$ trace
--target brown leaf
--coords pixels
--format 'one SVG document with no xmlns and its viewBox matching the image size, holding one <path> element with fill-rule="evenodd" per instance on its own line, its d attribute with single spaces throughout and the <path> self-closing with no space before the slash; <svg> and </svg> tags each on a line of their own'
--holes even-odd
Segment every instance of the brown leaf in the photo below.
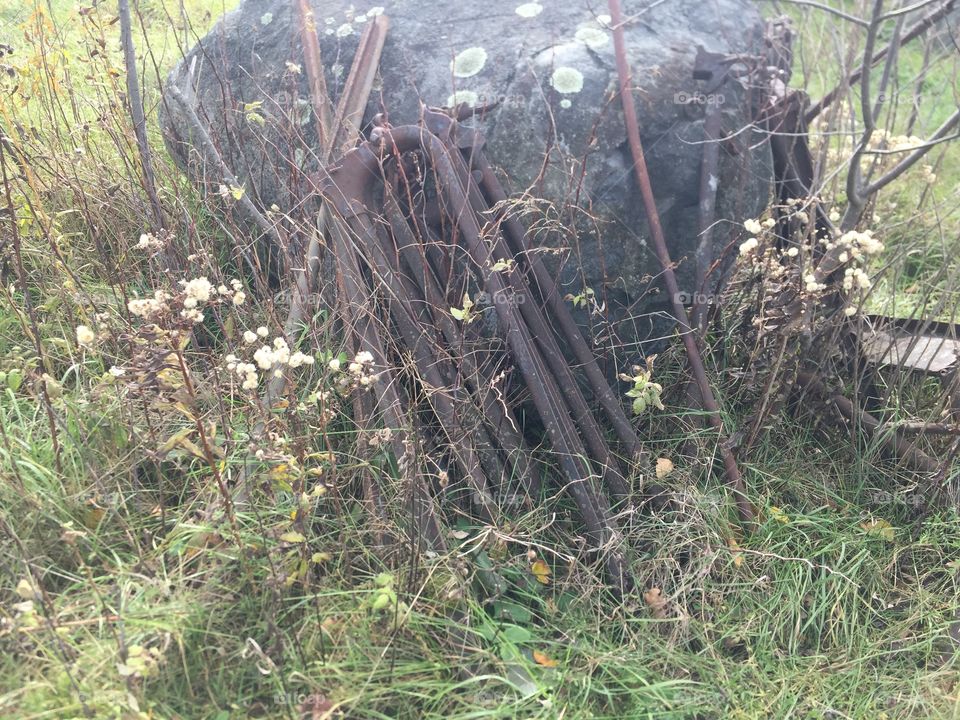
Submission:
<svg viewBox="0 0 960 720">
<path fill-rule="evenodd" d="M 663 597 L 660 587 L 653 587 L 643 593 L 643 599 L 656 619 L 665 619 L 668 615 L 667 609 L 670 601 Z"/>
</svg>

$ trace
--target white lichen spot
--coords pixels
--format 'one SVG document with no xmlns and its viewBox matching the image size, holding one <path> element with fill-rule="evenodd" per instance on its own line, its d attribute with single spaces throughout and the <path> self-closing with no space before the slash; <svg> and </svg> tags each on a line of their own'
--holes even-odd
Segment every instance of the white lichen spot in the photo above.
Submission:
<svg viewBox="0 0 960 720">
<path fill-rule="evenodd" d="M 366 14 L 370 18 L 382 15 L 384 11 L 384 6 L 374 6 L 367 11 Z"/>
<path fill-rule="evenodd" d="M 447 97 L 446 106 L 451 108 L 461 104 L 465 104 L 471 107 L 477 106 L 479 98 L 476 92 L 468 90 L 459 90 Z"/>
<path fill-rule="evenodd" d="M 269 12 L 262 14 L 260 21 L 261 25 L 266 26 L 272 23 L 273 19 L 273 14 Z"/>
<path fill-rule="evenodd" d="M 592 27 L 581 27 L 575 34 L 575 38 L 590 48 L 595 50 L 604 46 L 609 42 L 608 33 L 600 29 Z"/>
<path fill-rule="evenodd" d="M 487 51 L 481 47 L 471 47 L 459 53 L 454 59 L 452 66 L 452 71 L 454 76 L 460 78 L 472 77 L 480 72 L 486 63 L 487 57 Z"/>
<path fill-rule="evenodd" d="M 612 23 L 612 19 L 610 15 L 606 14 L 601 14 L 596 17 L 597 22 L 603 27 L 611 27 Z"/>
<path fill-rule="evenodd" d="M 532 18 L 537 16 L 543 11 L 543 6 L 536 2 L 529 2 L 521 5 L 516 8 L 515 11 L 517 15 L 523 18 Z"/>
<path fill-rule="evenodd" d="M 332 17 L 326 17 L 324 20 L 325 24 L 330 25 L 334 24 L 336 18 Z"/>
<path fill-rule="evenodd" d="M 369 17 L 365 14 L 360 14 L 362 15 L 357 15 L 353 20 L 354 23 L 361 24 L 367 22 L 368 18 Z"/>
<path fill-rule="evenodd" d="M 550 80 L 551 84 L 556 91 L 562 94 L 572 94 L 580 92 L 583 87 L 583 76 L 581 72 L 573 67 L 563 66 L 557 68 L 553 73 Z"/>
<path fill-rule="evenodd" d="M 569 99 L 563 98 L 560 103 L 560 107 L 564 109 L 568 109 L 572 107 L 572 103 Z"/>
<path fill-rule="evenodd" d="M 349 36 L 353 34 L 354 30 L 352 24 L 348 23 L 344 23 L 337 28 L 336 33 L 337 38 L 344 38 Z"/>
</svg>

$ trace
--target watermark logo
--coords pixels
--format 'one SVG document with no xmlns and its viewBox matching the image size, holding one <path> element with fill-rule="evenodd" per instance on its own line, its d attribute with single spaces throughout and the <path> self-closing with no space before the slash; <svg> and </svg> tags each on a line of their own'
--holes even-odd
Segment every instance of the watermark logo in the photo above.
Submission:
<svg viewBox="0 0 960 720">
<path fill-rule="evenodd" d="M 721 93 L 705 93 L 698 91 L 679 91 L 674 94 L 673 98 L 674 104 L 681 105 L 699 105 L 703 106 L 712 105 L 720 105 L 725 103 L 725 96 Z"/>
<path fill-rule="evenodd" d="M 475 294 L 473 299 L 476 304 L 480 306 L 499 305 L 513 305 L 517 306 L 525 304 L 526 300 L 525 294 L 519 293 L 498 292 L 491 294 L 482 290 Z"/>
<path fill-rule="evenodd" d="M 692 292 L 680 291 L 674 295 L 674 301 L 684 306 L 702 305 L 710 305 L 714 300 L 714 295 L 696 292 Z"/>
</svg>

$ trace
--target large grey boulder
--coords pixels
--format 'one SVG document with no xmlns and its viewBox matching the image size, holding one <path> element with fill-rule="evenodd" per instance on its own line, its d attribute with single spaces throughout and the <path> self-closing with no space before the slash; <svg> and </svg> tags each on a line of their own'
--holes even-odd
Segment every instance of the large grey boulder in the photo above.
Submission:
<svg viewBox="0 0 960 720">
<path fill-rule="evenodd" d="M 393 125 L 417 122 L 421 103 L 440 106 L 454 101 L 499 102 L 497 109 L 474 121 L 486 136 L 488 158 L 500 169 L 508 192 L 541 197 L 557 205 L 556 220 L 571 232 L 545 235 L 543 243 L 569 248 L 569 253 L 550 256 L 567 292 L 576 295 L 589 286 L 609 316 L 622 322 L 615 328 L 627 340 L 656 336 L 670 326 L 659 321 L 668 302 L 656 279 L 661 269 L 648 244 L 647 225 L 632 173 L 619 99 L 612 40 L 604 3 L 593 0 L 486 0 L 481 3 L 455 3 L 426 0 L 313 0 L 328 88 L 335 104 L 342 89 L 364 22 L 381 11 L 391 19 L 380 78 L 367 109 L 367 118 L 384 111 Z M 256 204 L 289 210 L 308 192 L 302 178 L 316 168 L 308 148 L 317 144 L 304 71 L 299 26 L 292 0 L 243 0 L 238 10 L 225 16 L 173 71 L 169 82 L 193 102 L 229 168 L 237 175 Z M 704 105 L 692 68 L 698 45 L 711 52 L 757 54 L 762 46 L 762 22 L 750 0 L 624 1 L 625 30 L 646 157 L 666 236 L 684 289 L 693 290 L 693 252 L 697 244 Z M 728 139 L 721 148 L 715 245 L 718 254 L 737 240 L 742 219 L 757 216 L 768 201 L 773 167 L 767 142 L 749 128 L 751 92 L 730 82 L 716 93 Z M 213 177 L 191 161 L 194 135 L 175 103 L 166 102 L 160 118 L 170 151 L 200 179 Z M 589 321 L 609 330 L 598 310 Z"/>
</svg>

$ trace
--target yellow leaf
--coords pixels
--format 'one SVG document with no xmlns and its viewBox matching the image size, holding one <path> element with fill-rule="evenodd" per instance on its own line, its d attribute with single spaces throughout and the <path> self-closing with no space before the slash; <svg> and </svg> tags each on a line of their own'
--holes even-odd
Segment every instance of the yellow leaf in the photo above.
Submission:
<svg viewBox="0 0 960 720">
<path fill-rule="evenodd" d="M 535 662 L 541 666 L 553 668 L 558 666 L 558 662 L 545 654 L 534 649 L 532 656 Z"/>
<path fill-rule="evenodd" d="M 548 565 L 542 560 L 538 559 L 531 564 L 531 572 L 539 583 L 546 585 L 550 583 L 550 579 L 551 571 Z"/>
<path fill-rule="evenodd" d="M 91 530 L 96 530 L 99 526 L 107 510 L 98 506 L 89 500 L 82 516 L 82 521 L 85 527 Z"/>
<path fill-rule="evenodd" d="M 874 519 L 870 521 L 862 523 L 861 526 L 869 535 L 877 536 L 889 542 L 893 542 L 895 538 L 895 529 L 888 521 L 881 519 Z"/>
<path fill-rule="evenodd" d="M 743 556 L 740 551 L 740 547 L 736 539 L 730 537 L 727 541 L 728 546 L 732 552 L 733 562 L 736 567 L 740 567 L 743 562 Z"/>
<path fill-rule="evenodd" d="M 306 538 L 300 533 L 295 531 L 291 531 L 281 535 L 279 539 L 284 542 L 293 543 L 302 543 L 306 541 Z"/>
<path fill-rule="evenodd" d="M 22 578 L 19 582 L 16 588 L 17 595 L 26 600 L 32 599 L 37 594 L 31 582 L 25 578 Z"/>
<path fill-rule="evenodd" d="M 771 517 L 778 522 L 784 524 L 788 524 L 790 521 L 788 516 L 784 513 L 782 509 L 776 506 L 770 506 L 769 509 Z"/>
<path fill-rule="evenodd" d="M 657 479 L 661 479 L 671 473 L 674 468 L 674 464 L 669 458 L 658 458 L 656 461 L 656 475 Z"/>
<path fill-rule="evenodd" d="M 180 369 L 168 368 L 162 368 L 157 374 L 157 378 L 160 382 L 160 384 L 170 389 L 177 389 L 183 386 L 183 376 Z"/>
</svg>

